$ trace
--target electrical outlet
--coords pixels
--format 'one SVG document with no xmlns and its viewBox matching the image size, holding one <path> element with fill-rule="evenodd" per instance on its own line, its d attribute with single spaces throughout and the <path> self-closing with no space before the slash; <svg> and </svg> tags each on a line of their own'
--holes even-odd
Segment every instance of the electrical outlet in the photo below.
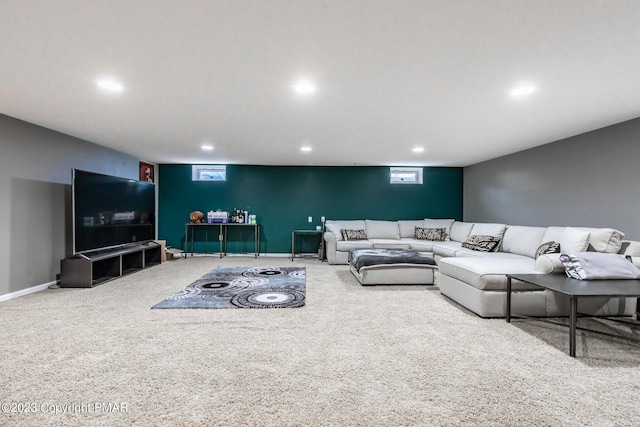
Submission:
<svg viewBox="0 0 640 427">
<path fill-rule="evenodd" d="M 313 220 L 311 216 L 308 217 L 308 222 L 311 223 L 313 222 Z"/>
</svg>

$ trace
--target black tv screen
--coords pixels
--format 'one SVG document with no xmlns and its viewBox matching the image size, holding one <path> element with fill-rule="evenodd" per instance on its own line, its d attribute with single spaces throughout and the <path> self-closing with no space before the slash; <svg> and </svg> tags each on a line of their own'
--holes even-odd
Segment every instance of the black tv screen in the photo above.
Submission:
<svg viewBox="0 0 640 427">
<path fill-rule="evenodd" d="M 155 185 L 151 183 L 74 169 L 72 187 L 74 234 L 74 253 L 78 253 L 133 244 L 155 239 Z"/>
</svg>

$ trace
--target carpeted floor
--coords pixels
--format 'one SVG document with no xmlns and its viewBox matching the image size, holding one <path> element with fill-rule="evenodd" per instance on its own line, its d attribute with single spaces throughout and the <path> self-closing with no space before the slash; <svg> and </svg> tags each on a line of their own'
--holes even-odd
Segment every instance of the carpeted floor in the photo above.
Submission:
<svg viewBox="0 0 640 427">
<path fill-rule="evenodd" d="M 399 286 L 361 287 L 345 266 L 330 266 L 315 260 L 296 259 L 291 265 L 306 267 L 306 306 L 291 310 L 150 310 L 152 305 L 216 267 L 281 266 L 284 258 L 196 257 L 172 261 L 91 289 L 54 289 L 1 303 L 2 347 L 0 384 L 3 403 L 28 404 L 36 413 L 0 413 L 0 424 L 23 426 L 105 425 L 224 426 L 440 426 L 632 426 L 640 423 L 640 345 L 580 335 L 576 360 L 567 356 L 567 329 L 478 318 L 446 299 L 433 287 Z M 66 406 L 67 414 L 50 413 Z"/>
</svg>

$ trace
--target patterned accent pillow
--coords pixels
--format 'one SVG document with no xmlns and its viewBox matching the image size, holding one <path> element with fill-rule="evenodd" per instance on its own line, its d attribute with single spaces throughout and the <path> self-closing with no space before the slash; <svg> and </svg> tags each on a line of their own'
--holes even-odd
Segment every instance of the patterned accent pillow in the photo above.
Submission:
<svg viewBox="0 0 640 427">
<path fill-rule="evenodd" d="M 346 229 L 342 229 L 341 232 L 342 236 L 344 240 L 367 240 L 367 236 L 366 235 L 365 230 L 360 229 L 358 230 Z"/>
<path fill-rule="evenodd" d="M 493 236 L 483 235 L 471 235 L 462 243 L 462 247 L 473 250 L 477 251 L 486 252 L 491 252 L 497 249 L 501 239 L 497 237 Z"/>
<path fill-rule="evenodd" d="M 425 228 L 415 226 L 414 239 L 420 240 L 439 241 L 445 241 L 447 234 L 445 228 Z"/>
<path fill-rule="evenodd" d="M 550 241 L 540 245 L 537 249 L 535 255 L 535 259 L 536 259 L 540 258 L 538 257 L 545 254 L 560 253 L 560 243 L 552 241 Z"/>
</svg>

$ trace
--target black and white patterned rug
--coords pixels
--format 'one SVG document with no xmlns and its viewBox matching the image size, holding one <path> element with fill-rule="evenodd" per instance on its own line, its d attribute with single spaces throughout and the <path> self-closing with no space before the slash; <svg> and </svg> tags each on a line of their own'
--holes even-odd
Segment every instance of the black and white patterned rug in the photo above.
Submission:
<svg viewBox="0 0 640 427">
<path fill-rule="evenodd" d="M 237 308 L 288 308 L 299 307 L 305 305 L 306 283 L 306 269 L 302 267 L 236 267 L 232 268 L 218 268 L 206 274 L 180 291 L 152 307 L 153 309 L 176 308 L 204 308 L 208 309 Z"/>
</svg>

